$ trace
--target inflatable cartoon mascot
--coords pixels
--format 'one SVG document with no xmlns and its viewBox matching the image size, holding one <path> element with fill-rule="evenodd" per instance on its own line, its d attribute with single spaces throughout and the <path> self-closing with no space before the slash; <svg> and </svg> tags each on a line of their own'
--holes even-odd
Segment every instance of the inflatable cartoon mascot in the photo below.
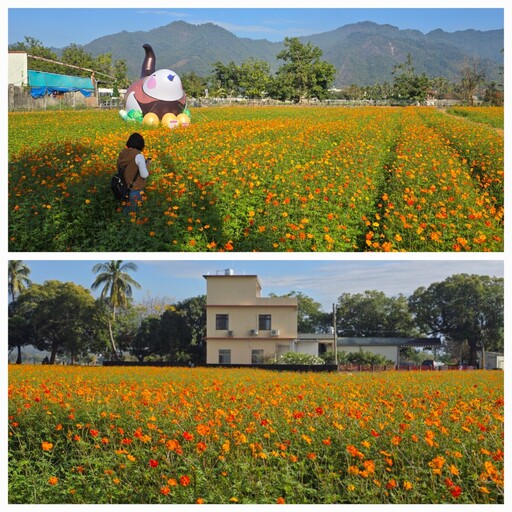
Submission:
<svg viewBox="0 0 512 512">
<path fill-rule="evenodd" d="M 145 56 L 141 70 L 141 78 L 130 85 L 125 95 L 125 110 L 119 113 L 125 119 L 136 119 L 135 113 L 142 117 L 150 113 L 158 116 L 159 121 L 167 114 L 173 114 L 177 116 L 186 109 L 186 98 L 180 77 L 173 71 L 169 69 L 162 69 L 155 71 L 156 57 L 150 44 L 144 44 Z"/>
</svg>

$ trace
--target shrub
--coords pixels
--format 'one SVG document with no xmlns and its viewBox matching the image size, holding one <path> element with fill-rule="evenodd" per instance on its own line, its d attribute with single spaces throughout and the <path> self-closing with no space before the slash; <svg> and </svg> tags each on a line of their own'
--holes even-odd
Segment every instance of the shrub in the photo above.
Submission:
<svg viewBox="0 0 512 512">
<path fill-rule="evenodd" d="M 280 357 L 277 364 L 297 364 L 310 365 L 325 364 L 324 360 L 320 357 L 309 354 L 300 353 L 292 352 L 287 352 Z"/>
</svg>

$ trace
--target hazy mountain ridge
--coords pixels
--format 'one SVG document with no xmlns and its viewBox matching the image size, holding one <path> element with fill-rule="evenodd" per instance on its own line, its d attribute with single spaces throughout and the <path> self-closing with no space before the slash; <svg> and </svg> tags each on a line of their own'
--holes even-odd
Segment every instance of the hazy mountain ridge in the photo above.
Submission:
<svg viewBox="0 0 512 512">
<path fill-rule="evenodd" d="M 323 50 L 323 59 L 332 63 L 338 69 L 334 85 L 345 86 L 352 84 L 365 85 L 394 80 L 391 72 L 396 64 L 405 62 L 408 53 L 412 54 L 416 72 L 456 79 L 461 65 L 465 59 L 479 59 L 488 79 L 497 80 L 503 63 L 504 30 L 479 31 L 471 29 L 450 33 L 438 29 L 425 34 L 417 30 L 405 30 L 389 25 L 380 25 L 373 22 L 361 22 L 340 27 L 334 30 L 299 38 L 304 43 L 310 42 Z M 149 31 L 122 32 L 99 38 L 83 46 L 84 50 L 95 56 L 102 53 L 111 52 L 114 59 L 126 59 L 131 78 L 138 78 L 144 56 L 143 43 L 150 43 L 155 51 L 157 69 L 168 67 L 180 74 L 191 71 L 204 76 L 212 73 L 212 65 L 218 61 L 226 64 L 232 61 L 238 64 L 250 58 L 261 59 L 269 62 L 274 72 L 283 61 L 276 61 L 276 56 L 284 47 L 284 42 L 272 42 L 239 37 L 213 23 L 193 25 L 180 20 Z"/>
</svg>

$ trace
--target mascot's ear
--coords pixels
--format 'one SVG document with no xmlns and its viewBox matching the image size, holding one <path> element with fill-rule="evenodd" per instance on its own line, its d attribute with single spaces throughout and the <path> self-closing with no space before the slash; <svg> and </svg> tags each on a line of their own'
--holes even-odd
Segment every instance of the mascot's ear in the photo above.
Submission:
<svg viewBox="0 0 512 512">
<path fill-rule="evenodd" d="M 152 48 L 149 44 L 145 43 L 143 47 L 145 51 L 145 57 L 142 65 L 140 78 L 143 78 L 149 76 L 154 73 L 156 64 L 156 57 Z"/>
</svg>

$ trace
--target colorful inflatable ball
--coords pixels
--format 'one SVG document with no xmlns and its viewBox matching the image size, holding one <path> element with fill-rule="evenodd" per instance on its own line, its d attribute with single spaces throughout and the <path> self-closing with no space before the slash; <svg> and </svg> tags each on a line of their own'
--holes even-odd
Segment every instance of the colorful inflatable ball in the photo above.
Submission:
<svg viewBox="0 0 512 512">
<path fill-rule="evenodd" d="M 184 113 L 182 113 L 177 115 L 177 119 L 180 126 L 184 126 L 185 127 L 189 125 L 190 123 L 190 119 L 188 115 Z"/>
<path fill-rule="evenodd" d="M 141 123 L 143 119 L 143 113 L 137 110 L 131 110 L 127 112 L 126 117 L 126 121 L 136 122 Z"/>
<path fill-rule="evenodd" d="M 161 120 L 162 127 L 163 126 L 167 127 L 171 129 L 175 128 L 179 126 L 179 122 L 176 115 L 172 113 L 165 113 Z"/>
<path fill-rule="evenodd" d="M 159 125 L 160 121 L 158 116 L 154 113 L 150 112 L 151 113 L 148 113 L 143 117 L 142 124 L 146 125 L 157 126 Z"/>
</svg>

